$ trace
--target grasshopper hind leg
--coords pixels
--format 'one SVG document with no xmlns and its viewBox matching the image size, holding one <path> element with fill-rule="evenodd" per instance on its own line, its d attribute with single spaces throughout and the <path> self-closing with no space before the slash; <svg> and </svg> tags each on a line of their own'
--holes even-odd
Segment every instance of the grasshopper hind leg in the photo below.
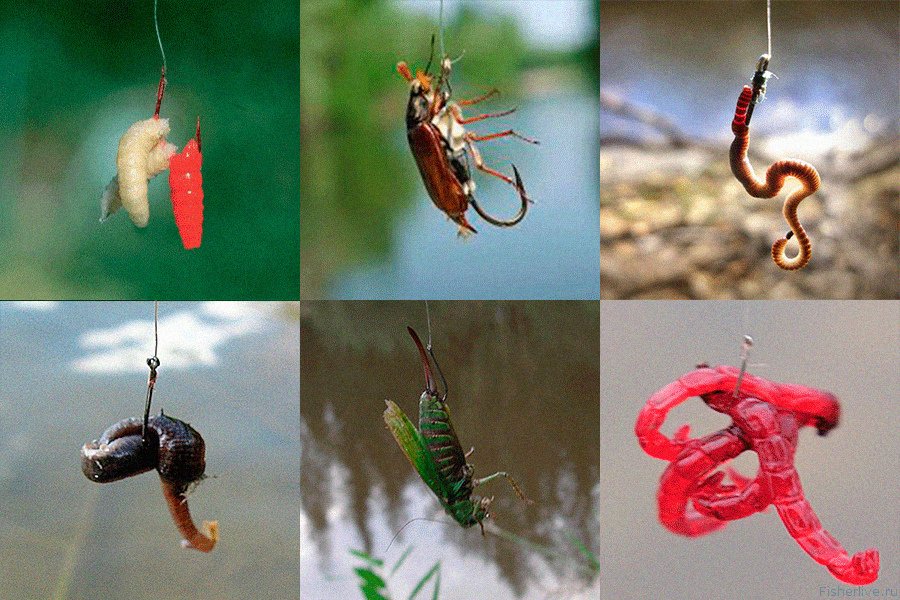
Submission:
<svg viewBox="0 0 900 600">
<path fill-rule="evenodd" d="M 473 487 L 477 487 L 499 477 L 504 477 L 510 484 L 517 496 L 522 500 L 529 504 L 533 504 L 535 503 L 526 496 L 517 482 L 506 472 L 501 471 L 485 477 L 476 479 L 473 480 Z"/>
</svg>

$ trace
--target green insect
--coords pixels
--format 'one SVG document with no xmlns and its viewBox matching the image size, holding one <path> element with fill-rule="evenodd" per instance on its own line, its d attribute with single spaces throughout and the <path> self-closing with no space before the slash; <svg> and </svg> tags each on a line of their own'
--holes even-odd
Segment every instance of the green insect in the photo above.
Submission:
<svg viewBox="0 0 900 600">
<path fill-rule="evenodd" d="M 484 536 L 483 520 L 490 516 L 489 507 L 493 499 L 472 494 L 475 488 L 499 477 L 507 478 L 519 498 L 531 504 L 518 485 L 508 473 L 501 471 L 483 478 L 473 478 L 474 467 L 466 462 L 466 458 L 473 452 L 474 447 L 465 455 L 452 424 L 447 403 L 447 384 L 429 344 L 427 353 L 414 329 L 407 327 L 418 349 L 424 369 L 426 386 L 420 398 L 418 431 L 398 405 L 388 399 L 384 417 L 385 423 L 411 464 L 438 498 L 445 510 L 464 528 L 478 524 Z M 428 354 L 430 354 L 444 386 L 443 396 L 438 394 L 429 363 Z"/>
</svg>

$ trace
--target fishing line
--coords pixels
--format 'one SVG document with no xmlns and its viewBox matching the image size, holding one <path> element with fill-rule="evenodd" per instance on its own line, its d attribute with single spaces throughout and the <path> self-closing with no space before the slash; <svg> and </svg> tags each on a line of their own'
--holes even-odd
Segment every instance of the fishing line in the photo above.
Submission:
<svg viewBox="0 0 900 600">
<path fill-rule="evenodd" d="M 429 304 L 427 300 L 425 301 L 426 309 L 426 314 L 428 330 L 428 340 L 426 348 L 432 360 L 441 379 L 444 389 L 443 396 L 445 400 L 449 392 L 449 388 L 446 379 L 434 354 L 433 350 L 431 328 Z"/>
<path fill-rule="evenodd" d="M 431 329 L 430 314 L 429 307 L 427 299 L 425 302 L 428 332 L 428 338 L 427 349 L 431 350 L 432 346 L 432 338 Z"/>
<path fill-rule="evenodd" d="M 154 301 L 154 306 L 154 358 L 156 358 L 158 351 L 158 315 L 159 301 Z"/>
<path fill-rule="evenodd" d="M 772 54 L 772 42 L 771 11 L 771 0 L 767 0 L 767 28 L 768 40 L 767 53 L 771 58 Z"/>
<path fill-rule="evenodd" d="M 157 355 L 158 351 L 158 315 L 159 301 L 154 301 L 154 351 L 153 356 L 147 359 L 147 364 L 150 370 L 148 378 L 148 384 L 143 423 L 142 426 L 142 440 L 146 443 L 146 434 L 148 423 L 153 391 L 154 390 L 157 377 L 157 368 L 161 365 Z"/>
<path fill-rule="evenodd" d="M 154 14 L 153 14 L 155 30 L 158 42 L 162 57 L 163 63 L 163 69 L 167 68 L 166 67 L 166 59 L 161 38 L 158 24 L 157 11 L 158 0 L 154 0 Z"/>
</svg>

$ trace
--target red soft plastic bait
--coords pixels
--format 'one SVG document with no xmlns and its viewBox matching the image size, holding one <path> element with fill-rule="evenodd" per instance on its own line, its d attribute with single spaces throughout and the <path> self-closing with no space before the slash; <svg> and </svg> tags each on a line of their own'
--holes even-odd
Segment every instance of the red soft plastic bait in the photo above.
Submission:
<svg viewBox="0 0 900 600">
<path fill-rule="evenodd" d="M 200 123 L 198 117 L 196 138 L 189 141 L 181 152 L 171 157 L 169 179 L 171 199 L 176 223 L 185 249 L 192 249 L 200 247 L 202 239 L 203 209 L 203 195 L 201 170 L 202 160 L 200 133 Z"/>
<path fill-rule="evenodd" d="M 765 510 L 770 505 L 774 505 L 788 532 L 811 558 L 824 566 L 840 581 L 854 585 L 869 584 L 877 580 L 880 562 L 878 550 L 872 548 L 851 556 L 821 524 L 804 494 L 794 461 L 799 429 L 805 426 L 814 426 L 822 436 L 838 425 L 840 409 L 837 399 L 830 393 L 799 385 L 774 383 L 745 373 L 738 388 L 739 369 L 729 366 L 709 367 L 701 364 L 697 369 L 662 388 L 650 397 L 638 417 L 635 429 L 641 447 L 651 456 L 670 461 L 661 478 L 658 499 L 659 519 L 671 532 L 689 537 L 698 537 L 723 528 L 731 521 Z M 668 412 L 685 400 L 698 395 L 710 408 L 733 418 L 731 425 L 715 433 L 699 438 L 689 438 L 689 425 L 682 426 L 671 440 L 659 431 Z M 734 484 L 723 484 L 725 473 L 715 469 L 747 450 L 757 452 L 760 469 L 755 479 L 745 478 L 732 469 L 727 470 Z"/>
</svg>

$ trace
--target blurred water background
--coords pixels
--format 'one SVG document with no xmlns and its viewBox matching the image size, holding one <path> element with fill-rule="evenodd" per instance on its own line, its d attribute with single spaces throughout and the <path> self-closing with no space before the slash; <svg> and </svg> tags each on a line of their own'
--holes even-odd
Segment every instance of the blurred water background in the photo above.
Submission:
<svg viewBox="0 0 900 600">
<path fill-rule="evenodd" d="M 318 302 L 304 304 L 301 319 L 301 437 L 302 443 L 301 596 L 309 600 L 361 597 L 356 569 L 367 565 L 349 553 L 358 549 L 385 561 L 385 576 L 409 547 L 413 552 L 388 580 L 390 598 L 405 598 L 431 566 L 440 564 L 440 599 L 582 597 L 604 573 L 593 557 L 601 534 L 596 511 L 599 500 L 598 307 L 597 303 L 498 302 L 430 303 L 434 351 L 449 384 L 449 404 L 455 429 L 465 450 L 476 447 L 469 460 L 479 478 L 506 469 L 536 504 L 523 504 L 503 479 L 483 485 L 475 494 L 495 497 L 484 538 L 476 526 L 465 530 L 450 519 L 402 453 L 382 420 L 386 398 L 395 401 L 417 424 L 419 397 L 425 384 L 420 360 L 405 327 L 411 325 L 427 340 L 426 311 L 423 302 Z M 391 545 L 392 538 L 409 519 L 437 519 L 410 522 Z"/>
<path fill-rule="evenodd" d="M 160 412 L 187 421 L 204 436 L 208 477 L 188 497 L 194 521 L 219 520 L 221 539 L 210 555 L 180 548 L 181 536 L 170 518 L 155 471 L 101 486 L 86 479 L 80 469 L 80 447 L 119 419 L 142 416 L 147 380 L 146 358 L 153 354 L 153 303 L 65 303 L 21 304 L 0 302 L 0 361 L 5 366 L 0 385 L 0 585 L 4 597 L 24 599 L 113 598 L 279 599 L 296 597 L 299 580 L 299 443 L 297 425 L 299 338 L 297 305 L 224 303 L 161 303 L 160 312 L 159 376 L 153 400 L 153 413 Z"/>
<path fill-rule="evenodd" d="M 457 239 L 455 226 L 430 201 L 406 141 L 404 116 L 410 88 L 395 70 L 400 59 L 424 69 L 429 53 L 431 35 L 439 30 L 439 1 L 385 0 L 366 2 L 319 0 L 301 5 L 301 163 L 303 171 L 301 211 L 302 297 L 380 299 L 453 298 L 467 299 L 596 298 L 599 294 L 598 182 L 597 25 L 599 0 L 445 1 L 445 44 L 447 53 L 462 59 L 453 66 L 453 91 L 456 98 L 474 97 L 495 86 L 503 94 L 470 110 L 466 114 L 519 107 L 513 116 L 469 125 L 470 130 L 484 133 L 511 128 L 541 141 L 538 147 L 507 138 L 480 144 L 487 164 L 511 174 L 510 162 L 517 165 L 533 204 L 524 220 L 512 229 L 498 229 L 471 215 L 478 234 L 466 241 Z M 518 208 L 518 197 L 511 187 L 477 171 L 478 199 L 488 213 L 511 217 Z"/>
</svg>

